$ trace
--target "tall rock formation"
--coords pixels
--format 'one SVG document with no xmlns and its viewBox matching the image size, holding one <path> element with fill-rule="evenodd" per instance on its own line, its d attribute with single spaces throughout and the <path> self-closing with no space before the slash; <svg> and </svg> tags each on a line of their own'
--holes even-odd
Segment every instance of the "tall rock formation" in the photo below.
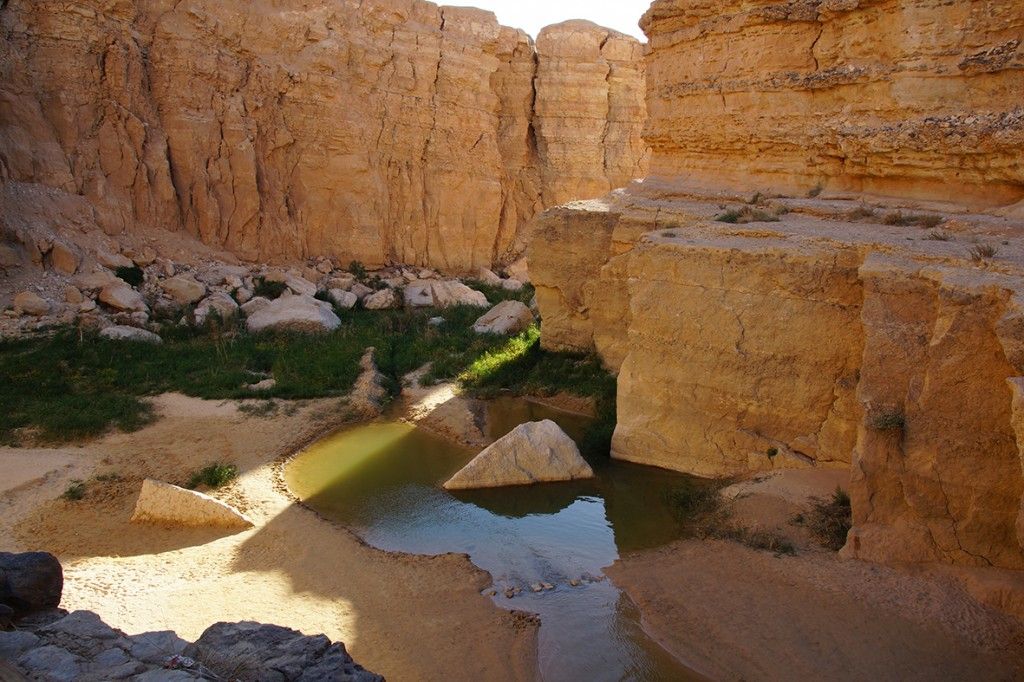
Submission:
<svg viewBox="0 0 1024 682">
<path fill-rule="evenodd" d="M 540 54 L 524 32 L 500 26 L 489 11 L 439 6 L 419 0 L 255 0 L 242 5 L 211 0 L 85 0 L 43 3 L 9 0 L 0 10 L 0 182 L 37 184 L 89 199 L 97 221 L 108 234 L 151 228 L 182 230 L 246 258 L 266 260 L 326 256 L 378 265 L 395 261 L 461 271 L 510 260 L 524 250 L 528 220 L 550 202 L 600 194 L 644 173 L 641 47 L 636 40 L 585 23 L 549 28 Z M 572 80 L 591 98 L 585 135 L 577 136 L 578 103 L 547 84 Z"/>
<path fill-rule="evenodd" d="M 946 2 L 939 0 L 656 0 L 641 22 L 650 42 L 647 140 L 652 148 L 651 176 L 707 186 L 803 193 L 819 184 L 828 189 L 936 199 L 955 197 L 959 203 L 986 207 L 1024 200 L 1024 115 L 1020 94 L 1024 85 L 1024 16 L 1020 1 Z"/>
<path fill-rule="evenodd" d="M 647 66 L 651 171 L 646 180 L 604 198 L 551 209 L 537 220 L 529 255 L 547 349 L 595 351 L 618 376 L 618 422 L 612 445 L 613 457 L 709 476 L 733 475 L 785 467 L 849 468 L 854 522 L 845 555 L 884 561 L 930 561 L 1024 569 L 1024 388 L 1024 317 L 1024 225 L 1019 218 L 1024 197 L 1024 108 L 1018 95 L 1024 80 L 1024 15 L 1019 1 L 847 0 L 712 3 L 701 0 L 657 0 L 642 22 L 651 40 Z"/>
</svg>

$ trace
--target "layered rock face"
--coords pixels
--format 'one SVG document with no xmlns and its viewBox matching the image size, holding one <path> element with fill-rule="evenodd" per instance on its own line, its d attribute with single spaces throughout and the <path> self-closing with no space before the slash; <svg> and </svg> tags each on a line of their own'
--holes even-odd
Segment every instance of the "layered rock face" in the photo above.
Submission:
<svg viewBox="0 0 1024 682">
<path fill-rule="evenodd" d="M 1024 86 L 1024 14 L 1017 0 L 960 3 L 935 0 L 797 0 L 793 2 L 756 1 L 656 0 L 641 22 L 650 41 L 647 139 L 652 148 L 652 175 L 715 187 L 727 186 L 745 191 L 754 184 L 763 189 L 804 193 L 819 183 L 826 189 L 956 201 L 981 206 L 1012 204 L 1024 199 L 1024 167 L 1018 162 L 1024 149 L 1024 111 L 1019 94 Z"/>
<path fill-rule="evenodd" d="M 1024 142 L 1024 111 L 1016 94 L 1024 77 L 1024 15 L 1016 2 L 942 3 L 929 0 L 755 3 L 657 0 L 642 21 L 651 43 L 647 64 L 651 172 L 645 181 L 596 201 L 575 202 L 546 212 L 537 222 L 528 257 L 543 323 L 544 348 L 595 352 L 618 377 L 618 422 L 612 445 L 613 457 L 709 476 L 735 475 L 784 467 L 849 468 L 854 524 L 844 554 L 882 561 L 937 561 L 1024 569 L 1024 532 L 1021 421 L 1024 332 L 1017 301 L 1024 290 L 1024 227 L 1017 218 L 1024 188 L 1020 157 Z"/>
<path fill-rule="evenodd" d="M 48 4 L 11 0 L 0 11 L 0 179 L 7 183 L 33 183 L 87 198 L 96 220 L 108 234 L 152 228 L 183 230 L 248 259 L 279 260 L 322 255 L 376 266 L 395 261 L 461 271 L 513 260 L 525 247 L 527 221 L 550 202 L 600 194 L 644 173 L 645 150 L 638 137 L 643 121 L 641 47 L 635 40 L 586 23 L 549 28 L 539 53 L 526 33 L 500 26 L 489 11 L 438 6 L 418 0 L 338 0 L 312 5 L 294 0 L 258 0 L 241 6 L 209 0 L 85 0 Z"/>
</svg>

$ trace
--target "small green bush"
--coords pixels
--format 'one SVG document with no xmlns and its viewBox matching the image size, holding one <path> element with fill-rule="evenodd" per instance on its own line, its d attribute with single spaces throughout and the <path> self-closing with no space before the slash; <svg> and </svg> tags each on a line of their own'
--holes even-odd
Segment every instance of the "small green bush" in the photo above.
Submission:
<svg viewBox="0 0 1024 682">
<path fill-rule="evenodd" d="M 834 551 L 838 551 L 845 545 L 848 533 L 852 525 L 852 513 L 850 496 L 838 486 L 830 500 L 815 502 L 811 508 L 803 517 L 803 522 L 817 541 L 823 546 Z"/>
<path fill-rule="evenodd" d="M 743 224 L 757 222 L 779 222 L 778 216 L 759 209 L 754 209 L 749 206 L 745 206 L 739 209 L 730 209 L 716 216 L 715 220 L 719 222 L 734 224 Z"/>
<path fill-rule="evenodd" d="M 268 281 L 263 277 L 259 277 L 254 282 L 254 295 L 266 298 L 273 300 L 279 298 L 284 292 L 287 287 L 286 283 L 274 281 Z"/>
<path fill-rule="evenodd" d="M 144 273 L 142 269 L 134 265 L 132 266 L 121 266 L 116 268 L 115 273 L 117 277 L 134 287 L 140 286 L 144 281 Z"/>
<path fill-rule="evenodd" d="M 357 280 L 362 281 L 366 280 L 368 274 L 364 265 L 359 260 L 354 260 L 349 263 L 348 272 L 356 277 Z"/>
<path fill-rule="evenodd" d="M 215 463 L 193 473 L 189 480 L 188 487 L 194 489 L 201 485 L 211 488 L 218 488 L 226 484 L 238 476 L 237 466 L 229 464 Z"/>
<path fill-rule="evenodd" d="M 69 501 L 78 501 L 84 498 L 86 491 L 86 485 L 84 481 L 75 478 L 68 486 L 62 495 L 61 494 L 62 499 Z"/>
<path fill-rule="evenodd" d="M 778 448 L 774 447 L 771 447 L 767 449 L 766 453 L 769 458 L 772 459 L 777 456 L 779 452 Z"/>
<path fill-rule="evenodd" d="M 812 189 L 808 191 L 808 198 L 815 198 L 819 196 L 822 192 L 824 188 L 822 184 L 819 183 L 812 188 Z"/>
<path fill-rule="evenodd" d="M 934 228 L 943 222 L 943 217 L 935 215 L 911 214 L 904 214 L 900 211 L 896 211 L 888 214 L 883 218 L 883 223 L 887 225 L 900 226 L 916 226 L 926 228 Z"/>
<path fill-rule="evenodd" d="M 876 213 L 874 209 L 866 206 L 860 206 L 850 211 L 847 215 L 847 219 L 853 221 L 874 217 Z"/>
</svg>

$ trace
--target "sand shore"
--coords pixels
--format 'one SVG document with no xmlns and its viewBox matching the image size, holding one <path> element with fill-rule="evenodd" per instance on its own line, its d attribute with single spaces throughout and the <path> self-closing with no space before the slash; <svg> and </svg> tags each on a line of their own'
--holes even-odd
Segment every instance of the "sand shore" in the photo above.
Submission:
<svg viewBox="0 0 1024 682">
<path fill-rule="evenodd" d="M 155 400 L 161 419 L 135 434 L 114 434 L 82 446 L 52 450 L 0 450 L 0 546 L 12 551 L 45 550 L 55 553 L 64 564 L 66 582 L 62 607 L 92 609 L 113 625 L 131 634 L 168 628 L 191 640 L 216 621 L 253 620 L 280 624 L 343 641 L 360 664 L 393 680 L 438 679 L 527 680 L 536 678 L 536 622 L 531 617 L 502 610 L 480 593 L 490 579 L 462 556 L 420 557 L 387 553 L 366 546 L 353 535 L 292 501 L 280 481 L 280 459 L 342 421 L 339 401 L 310 401 L 297 409 L 259 417 L 245 415 L 231 402 L 214 402 L 167 394 Z M 257 526 L 240 534 L 133 525 L 128 521 L 142 478 L 151 477 L 181 484 L 190 472 L 218 459 L 237 464 L 240 478 L 215 494 L 243 510 Z M 89 481 L 86 498 L 75 503 L 58 499 L 70 480 L 117 473 L 119 481 Z"/>
</svg>

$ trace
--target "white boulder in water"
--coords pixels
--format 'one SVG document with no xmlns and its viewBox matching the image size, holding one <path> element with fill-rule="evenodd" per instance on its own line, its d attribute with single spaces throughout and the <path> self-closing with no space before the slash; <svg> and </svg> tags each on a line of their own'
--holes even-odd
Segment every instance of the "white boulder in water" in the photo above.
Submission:
<svg viewBox="0 0 1024 682">
<path fill-rule="evenodd" d="M 574 441 L 552 420 L 524 423 L 485 449 L 443 485 L 448 490 L 489 488 L 591 478 L 595 473 L 582 457 Z"/>
</svg>

